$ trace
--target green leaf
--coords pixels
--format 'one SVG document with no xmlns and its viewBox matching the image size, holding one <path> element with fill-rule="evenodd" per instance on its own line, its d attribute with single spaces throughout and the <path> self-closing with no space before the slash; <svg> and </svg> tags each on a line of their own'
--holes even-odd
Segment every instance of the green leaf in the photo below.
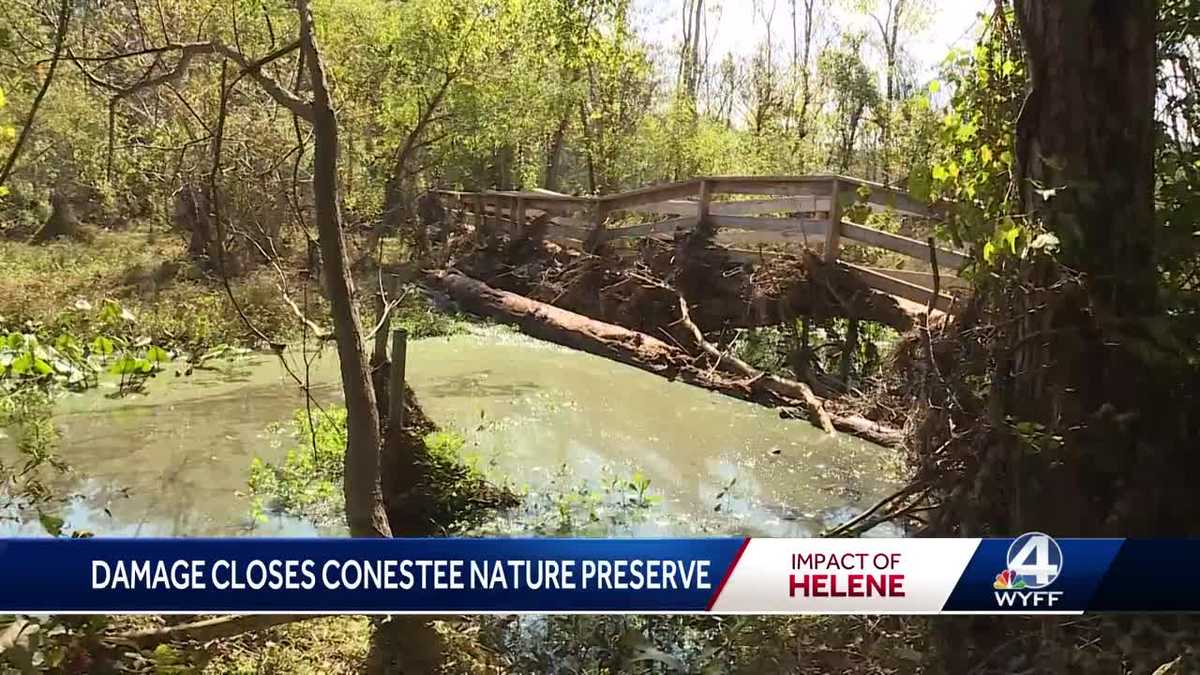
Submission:
<svg viewBox="0 0 1200 675">
<path fill-rule="evenodd" d="M 1016 242 L 1021 233 L 1021 228 L 1015 225 L 1002 232 L 1002 240 L 1009 246 L 1011 253 L 1016 254 Z"/>
<path fill-rule="evenodd" d="M 929 82 L 928 89 L 931 94 L 935 94 L 939 92 L 941 88 L 940 82 L 936 80 Z"/>
<path fill-rule="evenodd" d="M 99 317 L 102 321 L 111 322 L 120 317 L 122 311 L 118 303 L 110 299 L 104 299 L 102 308 L 99 313 Z"/>
<path fill-rule="evenodd" d="M 45 531 L 52 536 L 56 537 L 61 535 L 64 524 L 64 520 L 60 517 L 54 515 L 39 512 L 38 516 L 39 522 Z"/>
<path fill-rule="evenodd" d="M 982 252 L 983 258 L 986 263 L 990 264 L 995 256 L 996 250 L 994 243 L 988 241 L 984 246 Z"/>
<path fill-rule="evenodd" d="M 939 164 L 932 167 L 932 178 L 939 181 L 945 181 L 949 176 L 947 169 Z"/>
<path fill-rule="evenodd" d="M 98 336 L 91 342 L 91 351 L 102 356 L 108 356 L 112 354 L 114 350 L 114 346 L 113 342 L 110 338 L 103 336 Z"/>
<path fill-rule="evenodd" d="M 162 348 L 156 345 L 151 345 L 147 351 L 146 358 L 149 362 L 157 364 L 170 361 L 170 356 L 168 352 Z"/>
<path fill-rule="evenodd" d="M 12 362 L 11 367 L 13 374 L 18 375 L 23 375 L 30 371 L 33 361 L 33 355 L 29 352 L 23 353 Z"/>
<path fill-rule="evenodd" d="M 993 152 L 989 145 L 986 144 L 980 147 L 979 154 L 980 160 L 985 166 L 990 165 L 993 160 Z"/>
<path fill-rule="evenodd" d="M 145 372 L 148 372 L 151 368 L 150 362 L 144 359 L 125 354 L 115 361 L 108 371 L 118 375 L 126 375 Z"/>
</svg>

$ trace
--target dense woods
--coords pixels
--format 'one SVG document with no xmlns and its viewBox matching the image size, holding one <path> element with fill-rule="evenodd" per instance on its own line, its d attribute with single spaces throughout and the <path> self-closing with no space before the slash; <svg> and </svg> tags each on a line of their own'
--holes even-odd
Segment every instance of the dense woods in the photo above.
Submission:
<svg viewBox="0 0 1200 675">
<path fill-rule="evenodd" d="M 906 180 L 914 167 L 929 167 L 928 140 L 939 122 L 896 41 L 931 8 L 912 2 L 878 10 L 890 53 L 885 84 L 865 62 L 880 36 L 832 33 L 834 17 L 845 9 L 818 2 L 792 7 L 800 46 L 765 41 L 747 61 L 710 59 L 699 37 L 694 45 L 649 45 L 634 31 L 635 11 L 627 2 L 455 2 L 354 2 L 317 7 L 342 135 L 344 199 L 352 223 L 399 222 L 425 187 L 542 187 L 577 193 L 606 192 L 695 175 L 810 173 L 834 169 L 867 178 Z M 179 185 L 206 185 L 221 99 L 220 64 L 200 57 L 198 42 L 219 43 L 237 51 L 283 86 L 296 88 L 296 73 L 280 51 L 295 35 L 295 15 L 284 3 L 202 9 L 186 3 L 73 7 L 63 19 L 67 54 L 53 58 L 59 6 L 18 3 L 7 9 L 3 85 L 14 121 L 23 118 L 44 86 L 49 87 L 34 125 L 17 124 L 28 138 L 17 154 L 9 188 L 20 201 L 44 201 L 55 186 L 99 212 L 92 220 L 104 226 L 139 217 L 170 218 Z M 293 177 L 307 183 L 312 142 L 271 101 L 270 93 L 250 87 L 254 72 L 238 73 L 228 101 L 221 179 L 230 222 L 253 222 L 265 237 L 286 226 L 286 207 L 256 214 L 247 195 L 270 194 L 285 207 Z M 765 19 L 775 31 L 788 19 L 782 5 Z M 713 11 L 700 1 L 688 10 L 697 23 Z"/>
<path fill-rule="evenodd" d="M 120 377 L 118 395 L 136 390 L 173 358 L 187 361 L 187 373 L 242 346 L 277 356 L 307 398 L 301 426 L 311 438 L 312 472 L 335 483 L 350 536 L 401 536 L 455 530 L 454 509 L 512 505 L 514 496 L 487 484 L 426 439 L 435 428 L 403 381 L 404 332 L 391 343 L 391 325 L 436 335 L 444 309 L 414 299 L 441 294 L 547 339 L 752 401 L 899 449 L 906 461 L 904 487 L 868 513 L 829 531 L 852 535 L 891 520 L 913 536 L 1005 536 L 1036 529 L 1064 536 L 1196 536 L 1200 502 L 1193 484 L 1200 433 L 1200 81 L 1200 6 L 1190 0 L 997 1 L 986 5 L 964 44 L 933 65 L 914 56 L 942 7 L 928 0 L 645 0 L 272 0 L 253 2 L 15 0 L 0 7 L 0 289 L 0 423 L 22 430 L 15 444 L 34 467 L 50 466 L 55 392 L 95 388 L 103 371 Z M 933 320 L 934 301 L 887 323 L 881 311 L 838 315 L 813 309 L 822 287 L 847 307 L 810 251 L 803 283 L 784 283 L 803 266 L 761 266 L 740 289 L 775 285 L 768 326 L 733 326 L 676 289 L 716 288 L 734 274 L 713 264 L 704 195 L 696 233 L 642 246 L 627 269 L 590 242 L 580 254 L 531 238 L 506 240 L 442 202 L 443 191 L 517 190 L 600 196 L 703 176 L 796 176 L 836 173 L 874 181 L 946 216 L 937 223 L 858 202 L 832 205 L 883 231 L 963 250 L 961 305 Z M 721 667 L 822 672 L 827 662 L 794 655 L 841 653 L 843 672 L 1011 672 L 1091 671 L 1102 666 L 1157 666 L 1194 649 L 1194 636 L 1125 643 L 1116 624 L 880 623 L 894 645 L 868 649 L 856 638 L 863 624 L 753 623 L 750 627 L 647 620 L 619 628 L 567 622 L 567 652 L 594 639 L 627 656 L 630 630 L 650 644 L 720 642 Z M 370 669 L 420 672 L 448 662 L 440 649 L 471 651 L 432 622 L 398 621 L 374 626 Z M 330 428 L 312 409 L 309 347 L 326 341 L 336 350 L 346 415 Z M 0 462 L 5 507 L 65 535 L 51 489 Z M 755 44 L 737 53 L 713 48 L 723 16 L 751 13 Z M 92 630 L 69 625 L 58 658 L 116 651 Z M 669 659 L 596 659 L 597 670 L 636 663 L 647 672 L 671 672 Z M 841 261 L 873 266 L 882 254 L 854 245 Z M 121 632 L 164 644 L 189 629 Z M 216 638 L 264 629 L 253 621 L 216 626 Z M 801 317 L 777 299 L 800 293 L 812 311 Z M 508 662 L 515 673 L 547 665 L 535 655 Z M 663 36 L 646 18 L 661 10 L 675 26 Z M 760 631 L 781 648 L 752 655 Z M 251 479 L 279 488 L 283 471 Z M 603 296 L 623 283 L 636 287 L 630 296 Z M 322 457 L 319 434 L 339 447 Z M 1005 641 L 1030 649 L 1006 655 Z"/>
</svg>

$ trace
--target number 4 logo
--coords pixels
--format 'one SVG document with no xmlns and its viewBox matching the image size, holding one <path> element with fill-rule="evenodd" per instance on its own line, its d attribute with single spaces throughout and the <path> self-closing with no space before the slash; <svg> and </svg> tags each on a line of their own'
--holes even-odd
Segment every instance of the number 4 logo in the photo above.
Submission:
<svg viewBox="0 0 1200 675">
<path fill-rule="evenodd" d="M 1010 546 L 1007 553 L 1007 566 L 1024 580 L 1027 588 L 1032 589 L 1044 588 L 1054 582 L 1061 571 L 1063 560 L 1061 550 L 1054 539 L 1044 534 L 1035 532 L 1023 535 L 1015 540 Z"/>
</svg>

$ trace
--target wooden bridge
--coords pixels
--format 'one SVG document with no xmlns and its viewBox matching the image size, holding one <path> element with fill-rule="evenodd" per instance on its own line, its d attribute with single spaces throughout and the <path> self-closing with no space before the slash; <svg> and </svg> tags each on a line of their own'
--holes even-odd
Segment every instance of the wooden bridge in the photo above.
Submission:
<svg viewBox="0 0 1200 675">
<path fill-rule="evenodd" d="M 730 258 L 752 264 L 777 256 L 797 253 L 803 247 L 821 250 L 825 261 L 849 268 L 869 287 L 908 303 L 915 303 L 914 312 L 930 307 L 950 314 L 961 304 L 953 294 L 970 287 L 955 275 L 970 260 L 967 253 L 869 227 L 844 218 L 844 212 L 857 203 L 876 211 L 889 211 L 910 218 L 932 221 L 940 219 L 941 207 L 930 207 L 902 191 L 864 180 L 834 175 L 754 177 L 704 177 L 676 183 L 656 185 L 605 196 L 581 197 L 541 190 L 468 192 L 437 191 L 445 205 L 473 219 L 478 230 L 484 233 L 499 228 L 517 236 L 532 226 L 545 227 L 544 238 L 567 247 L 593 251 L 608 243 L 691 231 L 701 226 L 712 228 L 715 243 L 726 248 Z M 882 249 L 913 259 L 913 269 L 872 268 L 843 260 L 843 246 L 848 243 Z"/>
</svg>

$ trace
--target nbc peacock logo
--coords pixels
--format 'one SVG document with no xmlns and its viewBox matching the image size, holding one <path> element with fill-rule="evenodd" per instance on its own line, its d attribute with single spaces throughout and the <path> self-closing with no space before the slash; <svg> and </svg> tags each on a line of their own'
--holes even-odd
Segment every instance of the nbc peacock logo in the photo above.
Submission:
<svg viewBox="0 0 1200 675">
<path fill-rule="evenodd" d="M 1017 590 L 1026 588 L 1026 583 L 1017 573 L 1012 570 L 1005 570 L 996 575 L 993 585 L 994 589 L 1003 590 Z"/>
<path fill-rule="evenodd" d="M 1005 567 L 995 578 L 993 584 L 995 600 L 999 608 L 1052 609 L 1060 603 L 1064 591 L 1050 591 L 1042 590 L 1054 583 L 1061 574 L 1063 567 L 1063 557 L 1062 550 L 1054 539 L 1043 533 L 1031 532 L 1015 539 L 1008 548 Z"/>
</svg>

